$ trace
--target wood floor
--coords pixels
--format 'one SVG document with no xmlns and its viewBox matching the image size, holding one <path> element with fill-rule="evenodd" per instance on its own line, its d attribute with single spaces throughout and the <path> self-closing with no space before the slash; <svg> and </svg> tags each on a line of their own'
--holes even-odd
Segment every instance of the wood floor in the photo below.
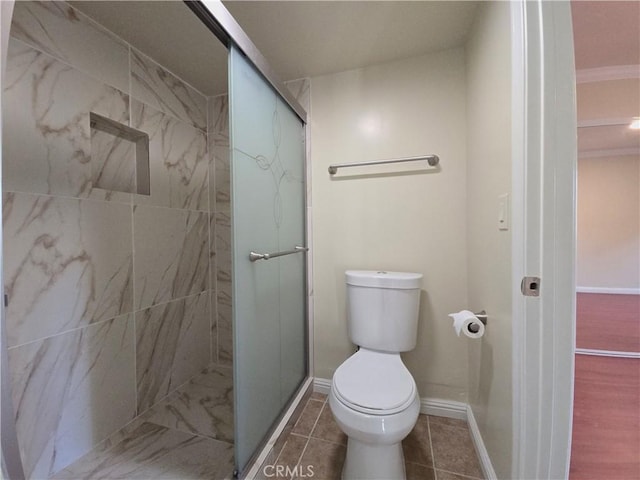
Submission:
<svg viewBox="0 0 640 480">
<path fill-rule="evenodd" d="M 570 476 L 570 480 L 640 480 L 640 359 L 630 358 L 618 358 L 584 355 L 576 355 L 573 438 Z"/>
<path fill-rule="evenodd" d="M 570 480 L 640 480 L 640 358 L 611 357 L 577 354 L 575 361 L 575 383 L 573 429 Z M 640 295 L 625 295 L 577 293 L 577 323 L 576 347 L 585 349 L 630 352 L 640 352 Z"/>
<path fill-rule="evenodd" d="M 577 293 L 577 307 L 576 348 L 632 352 L 640 352 L 640 295 L 601 294 Z"/>
</svg>

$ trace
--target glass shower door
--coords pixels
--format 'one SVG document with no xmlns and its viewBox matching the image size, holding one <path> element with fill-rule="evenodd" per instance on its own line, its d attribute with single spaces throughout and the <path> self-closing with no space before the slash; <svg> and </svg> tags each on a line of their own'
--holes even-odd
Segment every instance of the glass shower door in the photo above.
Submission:
<svg viewBox="0 0 640 480">
<path fill-rule="evenodd" d="M 236 469 L 243 470 L 304 378 L 306 371 L 306 307 L 305 252 L 298 247 L 305 247 L 304 124 L 238 50 L 231 47 L 229 71 L 232 211 L 234 376 L 234 401 Z M 250 252 L 264 254 L 294 252 L 289 254 L 250 261 Z"/>
</svg>

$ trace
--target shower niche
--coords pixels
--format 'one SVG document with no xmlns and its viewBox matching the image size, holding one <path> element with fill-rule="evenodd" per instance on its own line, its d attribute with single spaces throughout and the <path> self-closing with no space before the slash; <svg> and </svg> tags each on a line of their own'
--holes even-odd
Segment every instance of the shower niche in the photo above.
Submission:
<svg viewBox="0 0 640 480">
<path fill-rule="evenodd" d="M 145 133 L 95 113 L 90 112 L 92 184 L 94 188 L 99 188 L 105 190 L 150 195 L 149 150 L 149 136 Z"/>
</svg>

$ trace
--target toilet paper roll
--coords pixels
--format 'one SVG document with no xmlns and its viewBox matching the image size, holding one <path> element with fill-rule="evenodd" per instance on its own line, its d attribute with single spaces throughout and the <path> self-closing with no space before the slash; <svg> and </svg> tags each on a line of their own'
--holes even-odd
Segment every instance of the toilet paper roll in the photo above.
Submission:
<svg viewBox="0 0 640 480">
<path fill-rule="evenodd" d="M 453 326 L 458 336 L 462 333 L 468 337 L 473 339 L 480 338 L 484 335 L 485 329 L 485 325 L 476 317 L 474 313 L 468 310 L 464 310 L 457 313 L 448 314 L 453 320 Z"/>
</svg>

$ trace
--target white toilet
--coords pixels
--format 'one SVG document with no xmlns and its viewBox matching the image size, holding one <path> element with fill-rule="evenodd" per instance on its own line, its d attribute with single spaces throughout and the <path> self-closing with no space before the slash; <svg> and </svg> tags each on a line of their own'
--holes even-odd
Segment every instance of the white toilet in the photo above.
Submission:
<svg viewBox="0 0 640 480">
<path fill-rule="evenodd" d="M 347 454 L 342 474 L 342 480 L 363 479 L 402 480 L 406 478 L 401 441 L 411 432 L 419 416 L 420 401 L 415 381 L 400 358 L 400 352 L 412 350 L 416 343 L 420 290 L 422 275 L 417 273 L 362 271 L 346 271 L 349 338 L 361 348 L 337 368 L 333 377 L 329 399 L 332 412 L 339 426 L 348 437 Z"/>
</svg>

